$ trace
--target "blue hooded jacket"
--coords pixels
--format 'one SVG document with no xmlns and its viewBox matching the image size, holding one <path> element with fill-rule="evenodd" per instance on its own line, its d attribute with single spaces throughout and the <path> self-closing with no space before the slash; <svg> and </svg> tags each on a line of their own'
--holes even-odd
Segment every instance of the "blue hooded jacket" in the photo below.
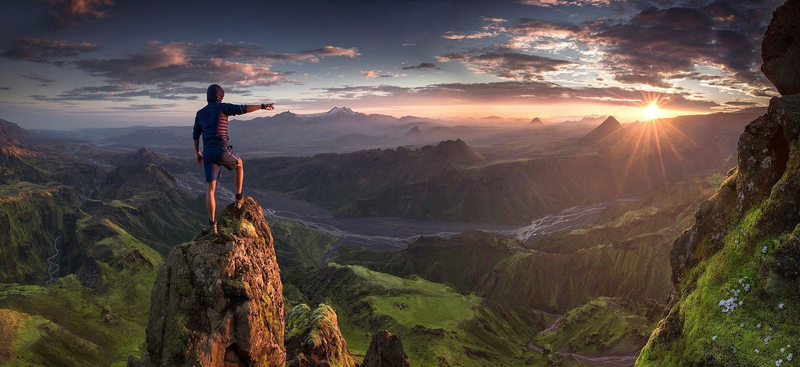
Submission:
<svg viewBox="0 0 800 367">
<path fill-rule="evenodd" d="M 193 131 L 193 139 L 198 140 L 202 133 L 203 139 L 203 148 L 221 147 L 228 148 L 228 116 L 246 114 L 246 105 L 236 105 L 222 102 L 224 95 L 223 89 L 218 84 L 212 84 L 207 91 L 207 97 L 208 105 L 198 111 L 196 115 Z"/>
</svg>

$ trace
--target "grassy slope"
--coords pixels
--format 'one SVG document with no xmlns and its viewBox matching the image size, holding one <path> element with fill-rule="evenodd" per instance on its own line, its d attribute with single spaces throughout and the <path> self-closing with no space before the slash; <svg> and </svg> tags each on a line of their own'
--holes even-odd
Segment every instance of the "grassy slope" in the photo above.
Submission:
<svg viewBox="0 0 800 367">
<path fill-rule="evenodd" d="M 357 358 L 363 358 L 371 333 L 379 329 L 388 329 L 393 333 L 401 336 L 412 365 L 434 365 L 443 362 L 456 365 L 475 366 L 520 364 L 530 356 L 525 350 L 525 346 L 532 336 L 545 325 L 545 317 L 528 310 L 506 308 L 486 301 L 474 295 L 463 295 L 444 285 L 430 282 L 420 278 L 404 279 L 383 273 L 375 272 L 359 266 L 345 266 L 329 263 L 316 279 L 305 286 L 306 293 L 328 297 L 340 316 L 340 327 L 350 349 Z"/>
<path fill-rule="evenodd" d="M 793 235 L 771 236 L 763 238 L 752 238 L 761 215 L 761 209 L 756 206 L 738 220 L 738 225 L 726 235 L 723 249 L 691 270 L 684 281 L 686 285 L 695 282 L 690 294 L 679 302 L 674 308 L 684 322 L 681 339 L 678 343 L 665 344 L 660 342 L 658 329 L 637 362 L 637 366 L 682 366 L 693 361 L 703 361 L 711 365 L 774 365 L 777 360 L 785 360 L 789 353 L 800 356 L 800 326 L 797 322 L 800 308 L 796 283 L 788 282 L 769 270 L 769 264 L 774 262 L 773 254 L 775 249 L 791 237 L 800 235 L 800 226 L 796 227 Z M 743 302 L 732 313 L 722 312 L 719 302 L 730 298 L 734 290 L 741 292 L 737 300 Z M 763 340 L 769 336 L 768 344 Z"/>
<path fill-rule="evenodd" d="M 644 316 L 649 310 L 645 307 L 628 304 L 622 299 L 600 297 L 568 312 L 558 323 L 554 329 L 538 336 L 534 339 L 534 343 L 538 345 L 550 344 L 554 350 L 568 350 L 573 353 L 606 355 L 613 354 L 629 355 L 637 353 L 646 342 L 651 332 L 655 327 L 658 320 L 649 320 Z"/>
</svg>

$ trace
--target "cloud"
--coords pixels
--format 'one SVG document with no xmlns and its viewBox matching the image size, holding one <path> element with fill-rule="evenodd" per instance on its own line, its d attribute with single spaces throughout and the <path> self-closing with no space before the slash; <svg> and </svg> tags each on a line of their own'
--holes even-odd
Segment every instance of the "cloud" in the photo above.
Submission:
<svg viewBox="0 0 800 367">
<path fill-rule="evenodd" d="M 361 74 L 367 78 L 387 78 L 396 77 L 396 75 L 388 74 L 383 74 L 382 71 L 378 70 L 370 70 L 368 71 L 362 71 Z"/>
<path fill-rule="evenodd" d="M 357 50 L 357 48 L 343 48 L 331 46 L 326 46 L 317 49 L 302 51 L 298 54 L 303 55 L 307 55 L 315 57 L 338 56 L 344 56 L 348 57 L 353 58 L 360 55 Z"/>
<path fill-rule="evenodd" d="M 447 39 L 455 40 L 472 39 L 479 39 L 499 36 L 505 29 L 501 24 L 506 22 L 506 19 L 498 18 L 480 17 L 484 24 L 481 28 L 481 30 L 467 33 L 462 32 L 448 31 L 440 37 Z"/>
<path fill-rule="evenodd" d="M 40 86 L 47 86 L 56 83 L 56 80 L 51 79 L 41 75 L 34 73 L 28 73 L 26 74 L 18 73 L 18 75 L 24 78 L 31 80 L 36 81 L 40 83 Z"/>
<path fill-rule="evenodd" d="M 194 87 L 176 86 L 168 84 L 161 85 L 151 89 L 140 88 L 130 84 L 117 84 L 113 85 L 94 86 L 73 88 L 72 90 L 62 92 L 55 96 L 34 95 L 30 97 L 37 100 L 58 102 L 81 101 L 93 101 L 126 102 L 133 101 L 138 97 L 146 97 L 154 99 L 179 100 L 196 100 L 200 98 L 199 96 L 205 96 L 206 88 Z M 231 90 L 226 90 L 226 94 L 236 94 L 241 92 L 233 89 Z"/>
<path fill-rule="evenodd" d="M 0 90 L 4 90 L 8 91 L 6 90 L 11 90 L 11 88 L 9 87 L 0 87 Z"/>
<path fill-rule="evenodd" d="M 604 47 L 604 64 L 617 80 L 624 83 L 641 83 L 659 87 L 668 87 L 672 84 L 668 81 L 688 71 L 696 70 L 697 64 L 718 68 L 722 73 L 733 77 L 727 84 L 732 87 L 734 83 L 743 83 L 751 86 L 764 82 L 757 67 L 760 63 L 759 52 L 759 40 L 745 33 L 745 29 L 735 27 L 721 28 L 713 18 L 701 10 L 688 8 L 676 8 L 660 9 L 650 8 L 638 13 L 628 22 L 608 26 L 591 36 L 591 40 Z"/>
<path fill-rule="evenodd" d="M 541 7 L 562 6 L 606 6 L 610 4 L 612 0 L 520 0 L 519 2 L 526 5 L 532 5 Z M 616 1 L 620 0 L 613 0 Z"/>
<path fill-rule="evenodd" d="M 298 82 L 289 78 L 294 72 L 275 71 L 271 67 L 274 63 L 291 62 L 318 62 L 321 58 L 337 56 L 354 57 L 358 55 L 357 49 L 328 46 L 312 50 L 308 50 L 293 54 L 285 54 L 263 49 L 259 46 L 250 44 L 234 44 L 221 42 L 193 43 L 184 43 L 180 42 L 166 43 L 151 40 L 141 51 L 114 59 L 87 59 L 73 62 L 77 68 L 94 76 L 101 77 L 113 83 L 154 84 L 165 82 L 179 83 L 196 82 L 209 83 L 213 82 L 241 86 L 269 86 Z"/>
<path fill-rule="evenodd" d="M 0 52 L 0 56 L 14 60 L 22 60 L 42 63 L 51 62 L 55 59 L 70 58 L 78 56 L 84 53 L 95 51 L 100 48 L 96 45 L 84 42 L 82 43 L 70 43 L 63 41 L 50 40 L 37 38 L 16 38 L 11 41 L 9 46 L 2 52 Z"/>
<path fill-rule="evenodd" d="M 90 21 L 97 19 L 104 18 L 109 15 L 109 7 L 114 4 L 112 0 L 39 0 L 50 5 L 49 13 L 55 25 L 59 27 L 74 26 L 79 20 L 86 21 Z"/>
<path fill-rule="evenodd" d="M 716 102 L 691 98 L 688 94 L 672 93 L 648 93 L 615 87 L 605 88 L 572 88 L 553 83 L 540 81 L 507 81 L 488 83 L 452 83 L 434 84 L 421 87 L 403 87 L 383 84 L 376 86 L 346 86 L 321 89 L 321 97 L 299 102 L 301 104 L 323 103 L 328 104 L 344 101 L 350 104 L 359 103 L 365 106 L 376 105 L 395 105 L 399 106 L 410 105 L 436 105 L 451 103 L 457 104 L 470 103 L 491 103 L 524 105 L 570 103 L 575 104 L 599 104 L 617 106 L 639 107 L 654 99 L 658 99 L 665 109 L 695 111 L 719 107 Z M 296 105 L 299 101 L 285 101 Z"/>
<path fill-rule="evenodd" d="M 418 65 L 412 66 L 401 67 L 402 70 L 420 70 L 435 69 L 439 69 L 435 64 L 426 62 L 423 62 Z"/>
<path fill-rule="evenodd" d="M 516 25 L 504 27 L 502 34 L 510 37 L 506 43 L 484 46 L 485 50 L 502 49 L 525 54 L 560 54 L 565 50 L 577 55 L 577 68 L 593 79 L 598 75 L 622 84 L 642 84 L 660 88 L 675 88 L 682 79 L 699 80 L 706 86 L 758 96 L 774 95 L 774 90 L 760 72 L 760 43 L 770 18 L 771 10 L 781 4 L 782 0 L 753 1 L 749 0 L 709 0 L 698 2 L 675 0 L 646 1 L 642 0 L 610 0 L 606 1 L 584 0 L 530 0 L 522 3 L 544 6 L 573 5 L 613 5 L 616 12 L 609 18 L 596 18 L 577 23 L 558 23 L 535 19 L 521 19 Z M 485 65 L 466 62 L 475 70 L 489 73 L 495 65 Z M 528 73 L 526 77 L 541 75 L 541 73 Z M 505 73 L 506 76 L 520 76 L 513 73 Z M 465 54 L 474 57 L 474 50 Z M 492 74 L 503 75 L 503 70 Z M 625 4 L 627 9 L 615 6 Z"/>
<path fill-rule="evenodd" d="M 406 43 L 402 44 L 403 47 L 407 47 L 416 46 L 416 43 Z"/>
<path fill-rule="evenodd" d="M 555 71 L 573 64 L 571 61 L 553 59 L 548 57 L 534 55 L 502 50 L 494 50 L 485 48 L 462 53 L 454 53 L 438 56 L 437 59 L 442 62 L 458 61 L 479 73 L 492 74 L 504 79 L 521 80 L 544 80 L 543 73 Z"/>
<path fill-rule="evenodd" d="M 178 104 L 171 103 L 173 104 L 132 104 L 128 106 L 116 106 L 106 107 L 106 109 L 119 110 L 128 110 L 132 111 L 147 110 L 156 110 L 164 108 L 169 108 L 178 106 Z"/>
</svg>

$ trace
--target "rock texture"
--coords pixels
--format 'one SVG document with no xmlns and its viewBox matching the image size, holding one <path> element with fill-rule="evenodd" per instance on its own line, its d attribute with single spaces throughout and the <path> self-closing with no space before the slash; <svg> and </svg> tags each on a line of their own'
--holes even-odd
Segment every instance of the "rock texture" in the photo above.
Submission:
<svg viewBox="0 0 800 367">
<path fill-rule="evenodd" d="M 361 367 L 411 367 L 399 336 L 393 335 L 389 332 L 385 330 L 378 330 L 373 336 Z"/>
<path fill-rule="evenodd" d="M 154 365 L 187 366 L 285 366 L 284 335 L 284 310 L 281 281 L 270 229 L 264 219 L 262 209 L 254 199 L 246 198 L 241 210 L 229 205 L 218 219 L 220 234 L 215 236 L 203 231 L 190 243 L 174 247 L 164 264 L 160 267 L 152 293 L 152 300 L 146 339 L 150 363 Z"/>
<path fill-rule="evenodd" d="M 800 0 L 789 0 L 776 10 L 762 42 L 762 71 L 783 96 L 800 93 L 800 69 L 798 65 L 800 61 Z"/>
<path fill-rule="evenodd" d="M 328 364 L 333 366 L 354 367 L 355 363 L 347 349 L 347 344 L 339 329 L 337 315 L 333 308 L 325 304 L 320 304 L 312 311 L 307 304 L 300 304 L 292 309 L 286 316 L 286 331 L 285 342 L 287 353 L 287 358 L 291 367 L 311 367 Z"/>
</svg>

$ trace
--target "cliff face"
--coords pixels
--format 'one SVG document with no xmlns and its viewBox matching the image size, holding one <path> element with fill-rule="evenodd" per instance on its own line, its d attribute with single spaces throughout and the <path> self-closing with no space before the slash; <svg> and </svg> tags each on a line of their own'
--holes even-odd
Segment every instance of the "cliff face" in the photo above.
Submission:
<svg viewBox="0 0 800 367">
<path fill-rule="evenodd" d="M 797 286 L 800 260 L 800 115 L 800 94 L 772 98 L 767 114 L 751 122 L 740 137 L 738 148 L 738 168 L 730 171 L 728 178 L 714 197 L 702 205 L 696 214 L 696 224 L 675 241 L 671 254 L 674 288 L 668 313 L 655 330 L 637 362 L 638 366 L 681 366 L 685 365 L 732 366 L 779 365 L 793 360 L 800 350 L 795 344 L 800 337 L 797 321 L 800 317 L 800 290 Z M 797 0 L 790 0 L 776 11 L 769 29 L 792 33 L 794 39 L 800 38 L 800 27 L 784 27 L 786 22 L 796 22 Z M 785 38 L 771 35 L 769 30 L 763 45 L 765 51 L 786 46 L 769 44 Z M 766 66 L 766 57 L 764 70 L 773 81 L 785 76 L 773 74 L 780 69 Z M 800 55 L 787 53 L 783 62 L 790 62 L 793 68 L 800 60 Z"/>
<path fill-rule="evenodd" d="M 146 337 L 150 363 L 157 365 L 210 366 L 284 366 L 286 354 L 284 348 L 284 310 L 281 281 L 270 229 L 264 220 L 262 208 L 251 198 L 246 198 L 241 210 L 229 205 L 218 219 L 220 234 L 216 236 L 201 232 L 192 242 L 173 248 L 166 261 L 159 270 L 152 293 L 150 317 Z"/>
</svg>

